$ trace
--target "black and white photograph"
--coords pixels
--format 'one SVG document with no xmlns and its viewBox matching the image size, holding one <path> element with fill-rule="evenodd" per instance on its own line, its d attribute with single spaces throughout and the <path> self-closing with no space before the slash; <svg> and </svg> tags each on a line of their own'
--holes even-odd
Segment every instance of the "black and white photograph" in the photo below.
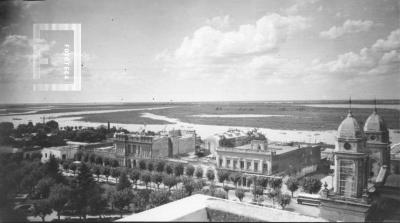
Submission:
<svg viewBox="0 0 400 223">
<path fill-rule="evenodd" d="M 209 222 L 400 222 L 400 0 L 0 0 L 0 222 Z"/>
</svg>

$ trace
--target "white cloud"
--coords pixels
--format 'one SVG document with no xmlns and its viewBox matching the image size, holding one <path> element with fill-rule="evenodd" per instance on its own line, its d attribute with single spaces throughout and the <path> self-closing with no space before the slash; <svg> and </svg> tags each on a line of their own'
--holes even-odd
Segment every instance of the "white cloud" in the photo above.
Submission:
<svg viewBox="0 0 400 223">
<path fill-rule="evenodd" d="M 328 39 L 336 39 L 346 34 L 353 33 L 365 32 L 370 30 L 374 25 L 375 24 L 371 21 L 367 20 L 364 21 L 360 20 L 346 20 L 342 26 L 334 26 L 329 29 L 330 30 L 323 31 L 320 33 L 320 37 Z"/>
<path fill-rule="evenodd" d="M 259 19 L 253 24 L 245 24 L 232 31 L 226 31 L 210 26 L 205 26 L 201 27 L 194 32 L 192 36 L 185 37 L 180 46 L 174 51 L 165 51 L 157 55 L 156 59 L 163 62 L 164 66 L 163 71 L 174 75 L 174 78 L 194 79 L 199 78 L 241 78 L 260 77 L 274 74 L 279 75 L 283 74 L 287 75 L 293 64 L 283 59 L 279 59 L 267 54 L 275 54 L 286 41 L 297 32 L 309 28 L 309 19 L 299 16 L 282 16 L 278 14 L 269 14 Z M 288 69 L 281 68 L 277 66 L 286 66 Z"/>
<path fill-rule="evenodd" d="M 216 57 L 223 57 L 237 55 L 241 55 L 257 53 L 263 53 L 277 49 L 289 36 L 298 31 L 303 30 L 309 27 L 308 19 L 300 16 L 282 16 L 278 14 L 271 14 L 261 18 L 254 24 L 241 25 L 237 30 L 226 32 L 220 30 L 209 26 L 204 26 L 198 29 L 194 32 L 192 37 L 185 37 L 180 47 L 175 51 L 174 56 L 181 58 L 193 58 Z"/>
<path fill-rule="evenodd" d="M 379 39 L 370 47 L 361 49 L 359 53 L 349 52 L 338 56 L 337 59 L 326 63 L 322 63 L 314 64 L 313 69 L 318 72 L 325 73 L 348 74 L 347 78 L 353 78 L 364 75 L 391 75 L 398 74 L 400 67 L 400 29 L 392 31 L 386 39 Z"/>
</svg>

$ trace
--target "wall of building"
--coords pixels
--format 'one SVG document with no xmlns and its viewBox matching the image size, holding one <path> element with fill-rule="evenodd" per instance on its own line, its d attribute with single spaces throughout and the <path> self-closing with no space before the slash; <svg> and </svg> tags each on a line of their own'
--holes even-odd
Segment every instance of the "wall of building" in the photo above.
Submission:
<svg viewBox="0 0 400 223">
<path fill-rule="evenodd" d="M 187 153 L 194 152 L 195 148 L 195 137 L 193 136 L 189 137 L 170 137 L 171 143 L 172 141 L 173 155 L 178 155 Z"/>
<path fill-rule="evenodd" d="M 47 162 L 50 158 L 50 157 L 52 154 L 55 158 L 63 160 L 64 159 L 73 159 L 78 150 L 78 148 L 77 147 L 69 146 L 63 146 L 61 147 L 55 147 L 47 148 L 43 148 L 41 152 L 42 154 L 41 162 Z"/>
<path fill-rule="evenodd" d="M 247 153 L 238 151 L 236 152 L 221 151 L 220 148 L 217 152 L 216 160 L 217 164 L 217 168 L 229 169 L 230 170 L 250 173 L 263 174 L 267 175 L 271 174 L 271 162 L 270 153 L 266 152 L 254 153 Z M 243 162 L 243 167 L 242 169 L 241 162 Z M 236 168 L 234 164 L 236 160 Z M 248 161 L 250 165 L 248 169 Z"/>
<path fill-rule="evenodd" d="M 290 171 L 299 173 L 304 172 L 308 172 L 302 169 L 305 167 L 317 165 L 320 162 L 321 158 L 320 146 L 315 146 L 313 147 L 304 147 L 285 153 L 272 156 L 272 173 L 279 173 L 285 171 Z"/>
<path fill-rule="evenodd" d="M 169 152 L 168 139 L 167 137 L 162 137 L 153 142 L 152 147 L 152 153 L 151 158 L 159 158 L 168 157 Z"/>
</svg>

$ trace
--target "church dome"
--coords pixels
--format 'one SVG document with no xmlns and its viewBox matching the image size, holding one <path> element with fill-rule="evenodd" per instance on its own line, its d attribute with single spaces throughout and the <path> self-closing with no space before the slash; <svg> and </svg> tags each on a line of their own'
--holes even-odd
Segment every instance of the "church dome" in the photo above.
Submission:
<svg viewBox="0 0 400 223">
<path fill-rule="evenodd" d="M 364 131 L 367 132 L 383 132 L 387 131 L 386 125 L 383 119 L 379 116 L 375 110 L 367 119 L 364 126 Z"/>
<path fill-rule="evenodd" d="M 351 112 L 349 112 L 349 113 L 345 119 L 343 120 L 338 129 L 338 137 L 341 138 L 353 139 L 360 138 L 363 136 L 363 132 L 357 121 L 353 116 Z"/>
</svg>

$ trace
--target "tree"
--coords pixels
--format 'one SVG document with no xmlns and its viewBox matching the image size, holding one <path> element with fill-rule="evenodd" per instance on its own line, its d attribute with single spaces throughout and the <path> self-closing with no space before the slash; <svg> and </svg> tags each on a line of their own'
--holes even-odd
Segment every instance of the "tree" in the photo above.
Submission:
<svg viewBox="0 0 400 223">
<path fill-rule="evenodd" d="M 55 120 L 51 120 L 47 122 L 46 123 L 46 127 L 50 128 L 50 130 L 58 130 L 59 126 L 58 122 L 54 121 Z"/>
<path fill-rule="evenodd" d="M 196 180 L 195 181 L 195 188 L 193 189 L 198 190 L 202 190 L 205 185 L 205 183 L 203 179 L 198 179 Z"/>
<path fill-rule="evenodd" d="M 116 183 L 118 179 L 118 178 L 120 175 L 120 170 L 116 168 L 112 168 L 110 172 L 112 177 L 116 179 Z"/>
<path fill-rule="evenodd" d="M 132 169 L 134 170 L 131 170 L 129 175 L 131 180 L 135 183 L 136 188 L 137 188 L 137 184 L 139 179 L 140 179 L 140 171 L 136 169 Z"/>
<path fill-rule="evenodd" d="M 210 182 L 214 181 L 215 177 L 215 174 L 213 169 L 208 169 L 206 173 L 207 178 Z"/>
<path fill-rule="evenodd" d="M 147 171 L 148 169 L 151 173 L 154 169 L 154 164 L 153 160 L 148 160 L 146 164 L 148 165 L 146 165 L 147 167 Z"/>
<path fill-rule="evenodd" d="M 70 163 L 69 168 L 69 169 L 73 171 L 74 177 L 77 169 L 77 165 L 74 163 Z"/>
<path fill-rule="evenodd" d="M 82 151 L 78 151 L 74 156 L 74 160 L 77 161 L 82 161 L 82 159 L 84 155 L 84 153 Z"/>
<path fill-rule="evenodd" d="M 172 174 L 173 172 L 173 166 L 171 164 L 167 164 L 165 167 L 165 170 L 167 174 Z"/>
<path fill-rule="evenodd" d="M 103 162 L 104 160 L 104 165 L 107 166 L 108 166 L 112 163 L 111 162 L 109 158 L 104 158 Z"/>
<path fill-rule="evenodd" d="M 237 185 L 241 178 L 242 177 L 240 173 L 236 172 L 232 172 L 229 176 L 229 178 L 234 184 L 237 189 Z"/>
<path fill-rule="evenodd" d="M 60 220 L 60 215 L 65 206 L 69 201 L 72 189 L 68 186 L 62 184 L 58 184 L 51 187 L 49 198 L 50 199 L 48 199 L 50 203 L 52 208 L 56 211 L 57 211 L 57 215 L 59 222 Z"/>
<path fill-rule="evenodd" d="M 107 166 L 105 166 L 100 169 L 102 174 L 106 177 L 106 181 L 108 182 L 108 179 L 111 173 L 110 172 L 110 168 Z"/>
<path fill-rule="evenodd" d="M 156 165 L 156 171 L 159 172 L 163 172 L 164 171 L 165 163 L 164 161 L 160 160 L 156 163 L 155 167 Z"/>
<path fill-rule="evenodd" d="M 272 199 L 274 205 L 275 203 L 275 199 L 278 195 L 280 193 L 276 190 L 274 189 L 268 193 L 268 197 L 271 199 Z"/>
<path fill-rule="evenodd" d="M 146 161 L 144 160 L 139 160 L 139 168 L 142 170 L 146 170 Z"/>
<path fill-rule="evenodd" d="M 195 169 L 193 165 L 189 164 L 186 168 L 186 175 L 190 177 L 192 177 L 194 173 Z"/>
<path fill-rule="evenodd" d="M 318 193 L 320 191 L 322 184 L 320 180 L 316 178 L 310 177 L 306 177 L 301 181 L 301 185 L 303 189 L 306 193 Z"/>
<path fill-rule="evenodd" d="M 196 177 L 200 179 L 203 178 L 203 170 L 201 166 L 198 166 L 196 169 L 195 173 Z"/>
<path fill-rule="evenodd" d="M 118 183 L 116 187 L 117 191 L 123 190 L 127 188 L 131 188 L 131 184 L 127 176 L 126 172 L 122 172 L 120 175 Z"/>
<path fill-rule="evenodd" d="M 287 187 L 291 192 L 291 197 L 293 197 L 293 193 L 298 189 L 299 183 L 297 179 L 292 177 L 290 177 L 286 182 Z"/>
<path fill-rule="evenodd" d="M 44 199 L 48 198 L 48 197 L 50 193 L 50 188 L 56 183 L 54 179 L 49 177 L 44 177 L 46 178 L 43 178 L 36 184 L 35 189 L 35 193 L 40 199 Z"/>
<path fill-rule="evenodd" d="M 279 194 L 277 198 L 277 200 L 279 204 L 282 208 L 283 209 L 288 205 L 290 204 L 291 200 L 291 196 L 288 194 Z"/>
<path fill-rule="evenodd" d="M 97 190 L 94 188 L 98 187 L 93 178 L 92 174 L 90 170 L 85 163 L 82 163 L 79 168 L 78 174 L 74 181 L 73 182 L 73 189 L 72 198 L 75 209 L 78 213 L 86 219 L 86 217 L 87 211 L 89 207 L 89 203 L 88 202 Z"/>
<path fill-rule="evenodd" d="M 239 198 L 240 201 L 242 201 L 245 195 L 245 191 L 241 188 L 237 188 L 235 191 L 235 196 Z"/>
<path fill-rule="evenodd" d="M 159 185 L 160 185 L 163 179 L 163 175 L 161 173 L 157 172 L 154 172 L 156 173 L 152 173 L 151 176 L 151 181 L 157 185 L 157 189 L 159 189 Z"/>
<path fill-rule="evenodd" d="M 97 165 L 93 165 L 92 170 L 92 172 L 97 176 L 97 180 L 99 183 L 99 179 L 101 172 L 101 168 Z"/>
<path fill-rule="evenodd" d="M 184 171 L 184 167 L 183 164 L 179 163 L 175 165 L 174 168 L 174 172 L 175 176 L 179 177 L 180 176 L 182 175 Z"/>
<path fill-rule="evenodd" d="M 101 156 L 97 156 L 95 160 L 95 163 L 101 165 L 103 162 L 103 158 Z"/>
<path fill-rule="evenodd" d="M 132 190 L 127 188 L 120 191 L 117 191 L 112 194 L 112 201 L 111 201 L 113 205 L 114 206 L 118 209 L 120 210 L 121 217 L 122 219 L 122 212 L 124 208 L 128 206 L 128 208 L 133 196 Z"/>
<path fill-rule="evenodd" d="M 58 182 L 62 181 L 63 176 L 62 175 L 59 169 L 59 163 L 57 159 L 52 155 L 50 155 L 50 157 L 49 161 L 44 164 L 44 167 L 45 175 L 52 178 Z"/>
<path fill-rule="evenodd" d="M 146 186 L 146 190 L 147 189 L 149 181 L 150 183 L 151 181 L 151 177 L 150 172 L 146 171 L 143 171 L 142 175 L 141 173 L 141 182 L 142 180 L 145 184 Z"/>
<path fill-rule="evenodd" d="M 111 163 L 111 166 L 115 168 L 119 166 L 119 162 L 117 160 L 113 159 Z"/>
<path fill-rule="evenodd" d="M 89 159 L 90 163 L 95 163 L 95 161 L 97 157 L 96 155 L 92 153 L 92 154 L 89 155 Z"/>
<path fill-rule="evenodd" d="M 263 188 L 261 186 L 258 186 L 254 187 L 252 191 L 254 198 L 255 201 L 258 197 L 263 195 Z"/>
<path fill-rule="evenodd" d="M 36 216 L 40 216 L 42 220 L 42 222 L 45 222 L 45 216 L 51 214 L 52 211 L 50 202 L 46 199 L 42 199 L 35 202 L 33 206 L 33 215 Z"/>
<path fill-rule="evenodd" d="M 170 192 L 171 188 L 177 184 L 176 178 L 174 176 L 168 175 L 164 175 L 163 180 L 163 184 L 166 185 L 169 189 Z"/>
<path fill-rule="evenodd" d="M 159 191 L 154 191 L 151 193 L 150 194 L 149 199 L 150 207 L 152 208 L 157 207 L 161 205 L 165 204 L 169 202 L 169 192 L 164 190 L 157 190 Z"/>
<path fill-rule="evenodd" d="M 257 180 L 257 184 L 263 187 L 264 188 L 266 188 L 267 187 L 269 182 L 268 178 L 264 177 L 258 177 Z"/>
<path fill-rule="evenodd" d="M 194 180 L 192 178 L 188 177 L 184 177 L 183 180 L 183 185 L 185 189 L 185 190 L 188 194 L 190 196 L 194 190 L 195 186 Z"/>
<path fill-rule="evenodd" d="M 271 187 L 274 189 L 280 189 L 282 185 L 282 179 L 280 178 L 272 178 L 270 181 Z"/>
<path fill-rule="evenodd" d="M 225 170 L 221 169 L 220 168 L 217 172 L 218 181 L 221 183 L 223 183 L 223 187 L 224 185 L 225 179 L 226 181 L 229 177 L 229 172 Z"/>
</svg>

